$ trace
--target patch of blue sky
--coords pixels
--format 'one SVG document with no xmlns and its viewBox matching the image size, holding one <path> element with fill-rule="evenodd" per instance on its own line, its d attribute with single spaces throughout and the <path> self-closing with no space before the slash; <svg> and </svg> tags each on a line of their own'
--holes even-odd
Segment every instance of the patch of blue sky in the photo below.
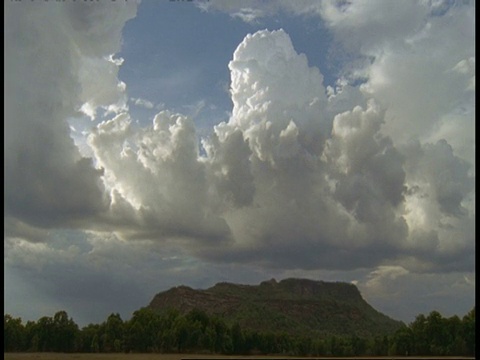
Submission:
<svg viewBox="0 0 480 360">
<path fill-rule="evenodd" d="M 452 7 L 456 5 L 461 6 L 462 4 L 460 1 L 450 0 L 430 0 L 429 3 L 431 9 L 430 14 L 432 16 L 444 16 Z M 463 4 L 468 4 L 470 2 L 467 0 L 468 1 L 463 0 Z"/>
<path fill-rule="evenodd" d="M 236 47 L 246 33 L 251 31 L 250 26 L 238 20 L 231 19 L 228 15 L 222 14 L 203 12 L 190 2 L 145 1 L 139 6 L 137 17 L 126 24 L 123 34 L 124 42 L 120 56 L 126 59 L 119 72 L 119 78 L 126 83 L 129 96 L 148 100 L 156 105 L 165 104 L 165 108 L 183 112 L 185 106 L 191 106 L 203 100 L 207 103 L 223 109 L 231 108 L 231 102 L 227 91 L 229 82 L 228 63 Z M 157 109 L 153 108 L 150 113 L 154 114 Z M 134 108 L 131 115 L 135 117 Z"/>
<path fill-rule="evenodd" d="M 196 6 L 194 2 L 145 0 L 139 6 L 137 16 L 126 24 L 123 33 L 123 43 L 122 50 L 117 56 L 125 59 L 119 73 L 119 78 L 126 83 L 129 97 L 135 99 L 143 99 L 155 104 L 152 108 L 134 104 L 135 100 L 130 101 L 130 112 L 132 117 L 140 126 L 149 125 L 155 113 L 164 108 L 182 113 L 193 117 L 201 136 L 209 132 L 215 124 L 227 120 L 233 105 L 228 92 L 230 81 L 228 65 L 236 48 L 246 35 L 265 28 L 271 30 L 282 28 L 290 35 L 294 47 L 298 53 L 305 53 L 311 66 L 317 66 L 324 76 L 324 85 L 331 85 L 335 83 L 340 64 L 332 62 L 328 55 L 332 42 L 332 37 L 322 25 L 318 18 L 288 14 L 280 12 L 272 16 L 260 18 L 248 23 L 240 19 L 218 11 L 205 11 Z"/>
</svg>

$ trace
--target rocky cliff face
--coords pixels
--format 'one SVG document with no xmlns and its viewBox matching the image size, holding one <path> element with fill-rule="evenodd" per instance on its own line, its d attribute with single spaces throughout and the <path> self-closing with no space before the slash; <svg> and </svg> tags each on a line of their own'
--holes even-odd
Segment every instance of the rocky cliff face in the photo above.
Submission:
<svg viewBox="0 0 480 360">
<path fill-rule="evenodd" d="M 229 323 L 238 322 L 243 328 L 259 331 L 284 332 L 291 334 L 312 333 L 324 334 L 370 336 L 390 334 L 397 330 L 402 324 L 376 311 L 363 299 L 357 287 L 352 284 L 337 282 L 327 282 L 304 279 L 286 279 L 278 282 L 273 279 L 255 286 L 226 283 L 219 283 L 207 290 L 197 290 L 184 286 L 179 286 L 157 294 L 148 306 L 156 311 L 166 311 L 173 308 L 184 314 L 195 308 L 203 311 L 210 315 L 222 316 Z"/>
</svg>

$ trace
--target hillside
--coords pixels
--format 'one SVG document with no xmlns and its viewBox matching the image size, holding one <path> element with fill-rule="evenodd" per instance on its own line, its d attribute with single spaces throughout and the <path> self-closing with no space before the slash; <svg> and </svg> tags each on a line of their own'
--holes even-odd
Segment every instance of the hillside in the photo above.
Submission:
<svg viewBox="0 0 480 360">
<path fill-rule="evenodd" d="M 404 323 L 396 321 L 377 311 L 364 300 L 356 286 L 352 284 L 337 282 L 327 282 L 302 279 L 286 279 L 278 282 L 273 279 L 256 285 L 244 285 L 228 283 L 219 283 L 207 290 L 195 290 L 186 286 L 179 286 L 157 294 L 147 307 L 160 312 L 175 308 L 184 314 L 195 308 L 205 311 L 209 315 L 222 316 L 230 325 L 237 321 L 243 329 L 293 334 L 323 334 L 369 336 L 392 334 Z"/>
</svg>

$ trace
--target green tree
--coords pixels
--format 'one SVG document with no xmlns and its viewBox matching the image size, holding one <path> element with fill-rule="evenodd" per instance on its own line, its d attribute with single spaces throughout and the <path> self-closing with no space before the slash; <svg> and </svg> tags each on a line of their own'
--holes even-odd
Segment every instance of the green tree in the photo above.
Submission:
<svg viewBox="0 0 480 360">
<path fill-rule="evenodd" d="M 181 316 L 176 319 L 176 320 L 173 326 L 177 347 L 177 352 L 180 353 L 185 350 L 186 347 L 189 334 L 188 331 L 189 331 L 187 321 L 185 317 Z"/>
<path fill-rule="evenodd" d="M 203 327 L 201 323 L 198 320 L 190 321 L 187 320 L 187 334 L 188 332 L 187 340 L 185 346 L 188 351 L 193 351 L 202 349 L 201 348 L 201 342 L 203 331 L 202 329 Z"/>
<path fill-rule="evenodd" d="M 287 355 L 292 352 L 292 350 L 294 346 L 294 341 L 291 336 L 284 332 L 281 332 L 281 333 L 277 335 L 277 339 L 276 341 L 278 349 L 278 352 L 282 354 Z"/>
<path fill-rule="evenodd" d="M 334 335 L 332 335 L 327 338 L 326 345 L 327 355 L 334 356 L 343 356 L 344 354 L 344 345 L 342 339 Z"/>
<path fill-rule="evenodd" d="M 392 348 L 390 353 L 393 355 L 407 356 L 412 354 L 414 351 L 414 337 L 413 333 L 411 329 L 407 327 L 403 327 L 396 331 L 394 335 L 392 344 L 391 345 Z"/>
<path fill-rule="evenodd" d="M 364 355 L 366 351 L 367 345 L 367 341 L 364 339 L 357 336 L 353 336 L 350 338 L 350 342 L 353 355 L 356 356 Z"/>
<path fill-rule="evenodd" d="M 101 347 L 100 346 L 100 336 L 98 333 L 94 335 L 92 339 L 91 345 L 90 345 L 93 352 L 96 353 L 100 352 Z"/>
<path fill-rule="evenodd" d="M 426 320 L 426 328 L 427 338 L 430 346 L 429 350 L 429 354 L 434 355 L 446 355 L 446 347 L 451 341 L 449 338 L 448 329 L 445 320 L 442 316 L 438 311 L 432 311 L 428 316 Z"/>
<path fill-rule="evenodd" d="M 445 320 L 446 325 L 449 338 L 449 343 L 445 345 L 446 349 L 446 355 L 466 355 L 466 344 L 463 338 L 461 333 L 462 329 L 462 322 L 460 318 L 456 315 L 455 315 Z"/>
<path fill-rule="evenodd" d="M 210 325 L 206 327 L 204 332 L 200 340 L 203 349 L 208 351 L 212 353 L 216 352 L 215 351 L 216 333 L 215 328 L 211 323 Z"/>
<path fill-rule="evenodd" d="M 232 350 L 234 354 L 243 354 L 246 352 L 245 345 L 245 339 L 239 323 L 235 322 L 231 329 L 232 346 L 233 348 Z"/>
<path fill-rule="evenodd" d="M 212 317 L 211 320 L 213 326 L 214 326 L 216 335 L 215 340 L 215 353 L 230 354 L 233 352 L 233 345 L 231 335 L 229 329 L 225 323 L 224 320 L 218 317 Z"/>
<path fill-rule="evenodd" d="M 46 316 L 39 319 L 36 323 L 34 329 L 34 333 L 38 340 L 38 344 L 37 347 L 38 351 L 48 352 L 49 351 L 55 351 L 54 346 L 54 331 L 53 318 Z"/>
<path fill-rule="evenodd" d="M 80 345 L 79 350 L 83 352 L 99 352 L 99 330 L 100 326 L 97 324 L 89 324 L 81 329 L 80 334 Z"/>
<path fill-rule="evenodd" d="M 299 336 L 294 340 L 293 347 L 293 351 L 295 355 L 300 356 L 306 356 L 310 354 L 311 348 L 311 338 L 304 336 Z M 277 350 L 278 352 L 278 349 L 274 348 L 270 349 L 274 351 Z"/>
<path fill-rule="evenodd" d="M 67 311 L 59 311 L 54 315 L 53 319 L 51 339 L 52 343 L 52 350 L 60 352 L 72 352 L 76 350 L 75 347 L 76 340 L 79 335 L 79 330 L 77 325 L 72 319 L 68 317 Z"/>
<path fill-rule="evenodd" d="M 412 355 L 430 355 L 430 346 L 427 334 L 427 318 L 422 314 L 416 315 L 415 321 L 411 323 L 409 327 L 412 331 L 414 340 L 414 347 Z"/>
<path fill-rule="evenodd" d="M 127 351 L 136 351 L 141 352 L 154 351 L 158 351 L 162 348 L 163 334 L 163 330 L 166 326 L 162 326 L 162 322 L 168 323 L 168 327 L 171 324 L 162 319 L 156 312 L 149 308 L 141 308 L 133 313 L 132 317 L 126 324 L 125 336 L 126 348 Z"/>
<path fill-rule="evenodd" d="M 371 340 L 370 353 L 371 355 L 376 356 L 382 356 L 388 355 L 390 346 L 390 341 L 388 335 L 383 335 L 385 336 L 376 336 Z"/>
<path fill-rule="evenodd" d="M 39 350 L 39 337 L 37 333 L 36 332 L 36 322 L 32 321 L 27 321 L 26 325 L 25 326 L 25 350 L 27 351 L 38 352 Z"/>
<path fill-rule="evenodd" d="M 462 336 L 465 342 L 466 346 L 467 356 L 475 356 L 475 307 L 462 318 Z"/>
<path fill-rule="evenodd" d="M 169 327 L 170 328 L 165 328 L 162 333 L 161 340 L 162 338 L 161 347 L 163 352 L 167 352 L 168 353 L 174 351 L 175 348 L 177 348 L 177 342 L 176 335 L 173 328 Z"/>
<path fill-rule="evenodd" d="M 208 325 L 209 325 L 210 321 L 210 320 L 207 314 L 202 310 L 201 310 L 195 308 L 190 311 L 186 316 L 187 321 L 192 323 L 194 322 L 198 322 L 202 325 L 201 326 L 203 332 Z"/>
<path fill-rule="evenodd" d="M 176 335 L 174 329 L 174 325 L 180 315 L 179 311 L 176 309 L 169 309 L 166 313 L 162 314 L 159 320 L 159 328 L 157 332 L 156 341 L 160 350 L 164 352 L 170 352 L 174 351 L 177 347 L 177 340 Z"/>
<path fill-rule="evenodd" d="M 14 318 L 7 314 L 4 317 L 4 351 L 6 352 L 21 351 L 25 349 L 26 332 L 22 322 L 21 318 Z"/>
<path fill-rule="evenodd" d="M 119 352 L 123 351 L 124 337 L 125 328 L 124 323 L 121 317 L 118 313 L 111 313 L 107 319 L 104 325 L 103 342 L 103 350 L 106 352 Z"/>
</svg>

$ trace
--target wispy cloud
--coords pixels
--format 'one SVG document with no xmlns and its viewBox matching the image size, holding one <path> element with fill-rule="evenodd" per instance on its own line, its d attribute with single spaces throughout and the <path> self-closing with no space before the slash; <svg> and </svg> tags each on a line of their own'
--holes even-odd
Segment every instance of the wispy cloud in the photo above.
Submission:
<svg viewBox="0 0 480 360">
<path fill-rule="evenodd" d="M 145 99 L 139 98 L 133 98 L 129 99 L 136 105 L 147 109 L 153 109 L 155 105 L 150 101 Z"/>
</svg>

